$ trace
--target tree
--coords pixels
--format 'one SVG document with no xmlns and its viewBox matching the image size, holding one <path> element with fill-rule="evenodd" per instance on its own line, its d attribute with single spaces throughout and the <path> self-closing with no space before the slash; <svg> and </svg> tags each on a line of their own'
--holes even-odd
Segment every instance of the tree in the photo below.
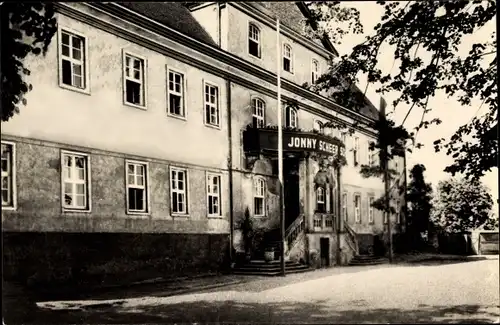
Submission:
<svg viewBox="0 0 500 325">
<path fill-rule="evenodd" d="M 434 199 L 433 204 L 434 207 L 431 215 L 431 219 L 434 225 L 439 229 L 446 232 L 461 232 L 476 229 L 486 223 L 490 218 L 493 201 L 488 189 L 477 180 L 457 179 L 451 179 L 439 182 L 438 187 L 437 194 Z"/>
<path fill-rule="evenodd" d="M 1 50 L 0 75 L 2 91 L 1 94 L 1 121 L 8 121 L 15 113 L 19 113 L 21 104 L 26 106 L 27 102 L 24 95 L 32 89 L 32 85 L 27 83 L 22 76 L 29 76 L 31 71 L 27 69 L 23 61 L 30 54 L 36 55 L 45 54 L 57 29 L 57 24 L 54 14 L 54 9 L 53 4 L 46 2 L 4 2 L 0 4 L 0 25 L 1 41 L 0 46 Z"/>
<path fill-rule="evenodd" d="M 377 2 L 384 7 L 385 13 L 371 35 L 367 36 L 364 42 L 354 47 L 350 54 L 331 60 L 329 69 L 315 84 L 306 86 L 315 92 L 326 91 L 340 104 L 352 109 L 357 109 L 364 104 L 364 99 L 355 86 L 360 74 L 366 76 L 369 83 L 378 85 L 377 92 L 382 94 L 390 92 L 398 94 L 398 99 L 393 102 L 395 108 L 402 102 L 411 105 L 406 116 L 416 107 L 421 110 L 421 121 L 410 134 L 416 148 L 422 147 L 415 140 L 419 131 L 442 122 L 437 118 L 429 120 L 425 116 L 433 109 L 428 106 L 428 100 L 440 91 L 457 99 L 457 105 L 470 105 L 473 99 L 478 99 L 489 109 L 483 116 L 475 117 L 467 124 L 459 128 L 446 144 L 444 139 L 437 139 L 434 144 L 436 152 L 446 148 L 446 153 L 456 160 L 444 170 L 453 174 L 464 173 L 467 178 L 478 178 L 495 166 L 498 155 L 497 141 L 484 135 L 493 127 L 497 117 L 497 94 L 496 35 L 492 33 L 490 41 L 472 44 L 466 57 L 458 55 L 458 47 L 466 35 L 473 35 L 496 17 L 496 1 L 474 1 L 439 1 Z M 354 9 L 340 9 L 339 2 L 315 1 L 309 3 L 311 15 L 307 22 L 307 32 L 313 37 L 329 37 L 337 43 L 349 32 L 362 33 L 358 10 Z M 379 50 L 384 43 L 390 45 L 394 51 L 394 70 L 382 71 L 378 65 Z"/>
<path fill-rule="evenodd" d="M 408 185 L 407 194 L 407 201 L 409 208 L 409 219 L 410 223 L 408 226 L 411 230 L 417 233 L 422 233 L 428 231 L 429 229 L 430 214 L 432 209 L 432 188 L 430 184 L 425 182 L 424 173 L 426 169 L 424 165 L 420 164 L 416 164 L 411 168 L 410 175 L 411 180 Z"/>
</svg>

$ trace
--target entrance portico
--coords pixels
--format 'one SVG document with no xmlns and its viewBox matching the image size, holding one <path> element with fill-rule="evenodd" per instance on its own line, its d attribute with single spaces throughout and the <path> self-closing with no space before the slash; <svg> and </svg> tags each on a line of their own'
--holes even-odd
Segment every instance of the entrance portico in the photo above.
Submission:
<svg viewBox="0 0 500 325">
<path fill-rule="evenodd" d="M 327 266 L 337 259 L 336 255 L 337 239 L 336 231 L 339 227 L 340 201 L 340 169 L 345 159 L 345 146 L 339 139 L 314 132 L 306 132 L 290 130 L 283 130 L 284 182 L 284 209 L 286 233 L 287 257 L 307 261 L 315 257 L 310 254 L 316 251 L 319 259 L 323 261 L 321 265 Z M 273 174 L 277 176 L 277 128 L 249 128 L 243 133 L 245 155 L 248 161 L 269 160 L 273 166 Z M 272 218 L 279 219 L 279 215 L 273 215 Z"/>
</svg>

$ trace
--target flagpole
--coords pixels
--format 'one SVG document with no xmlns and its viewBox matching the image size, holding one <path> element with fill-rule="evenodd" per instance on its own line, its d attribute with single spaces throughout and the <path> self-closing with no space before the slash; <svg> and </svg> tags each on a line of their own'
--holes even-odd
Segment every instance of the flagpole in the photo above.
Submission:
<svg viewBox="0 0 500 325">
<path fill-rule="evenodd" d="M 285 229 L 284 206 L 284 192 L 283 169 L 283 145 L 282 122 L 281 88 L 281 57 L 280 34 L 280 27 L 279 18 L 277 18 L 277 25 L 276 29 L 277 31 L 276 38 L 277 52 L 276 56 L 277 62 L 277 104 L 278 126 L 278 174 L 280 190 L 279 192 L 280 196 L 280 217 L 281 239 L 280 252 L 281 258 L 280 262 L 281 266 L 281 272 L 282 276 L 285 276 Z"/>
</svg>

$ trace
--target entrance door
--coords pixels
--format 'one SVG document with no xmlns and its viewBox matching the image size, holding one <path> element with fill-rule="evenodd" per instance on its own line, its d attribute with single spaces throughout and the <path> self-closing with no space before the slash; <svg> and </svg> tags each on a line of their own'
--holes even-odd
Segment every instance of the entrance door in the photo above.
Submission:
<svg viewBox="0 0 500 325">
<path fill-rule="evenodd" d="M 330 266 L 330 247 L 329 238 L 320 238 L 320 250 L 321 262 L 321 266 L 324 267 Z"/>
<path fill-rule="evenodd" d="M 298 165 L 298 161 L 295 159 L 289 159 L 284 161 L 284 190 L 285 212 L 285 226 L 287 227 L 299 216 L 300 212 L 300 203 L 299 184 Z"/>
</svg>

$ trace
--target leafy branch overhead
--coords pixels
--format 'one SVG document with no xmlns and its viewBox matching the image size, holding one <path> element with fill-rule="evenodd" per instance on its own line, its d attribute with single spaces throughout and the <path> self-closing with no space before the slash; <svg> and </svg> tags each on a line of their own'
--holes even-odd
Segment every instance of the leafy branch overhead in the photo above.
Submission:
<svg viewBox="0 0 500 325">
<path fill-rule="evenodd" d="M 427 119 L 432 109 L 428 100 L 438 93 L 443 93 L 458 100 L 456 107 L 450 107 L 460 113 L 460 106 L 469 106 L 475 99 L 489 109 L 483 116 L 473 118 L 470 122 L 460 128 L 444 145 L 445 138 L 434 143 L 436 151 L 446 149 L 446 153 L 453 156 L 456 161 L 445 169 L 451 173 L 464 173 L 469 177 L 479 177 L 495 165 L 498 154 L 497 142 L 491 131 L 497 118 L 497 91 L 496 36 L 494 31 L 489 41 L 472 43 L 466 55 L 460 55 L 459 46 L 464 46 L 464 37 L 472 37 L 482 28 L 496 18 L 496 1 L 440 1 L 378 2 L 384 9 L 384 14 L 372 33 L 362 43 L 355 46 L 349 54 L 330 60 L 329 69 L 313 85 L 304 85 L 313 91 L 326 94 L 347 108 L 359 110 L 364 104 L 364 94 L 355 87 L 360 75 L 367 75 L 368 82 L 377 86 L 377 93 L 397 93 L 397 98 L 392 104 L 396 109 L 402 102 L 410 106 L 406 118 L 415 107 L 420 110 L 421 118 L 412 137 L 416 138 L 419 131 L 441 123 L 440 119 Z M 347 4 L 342 6 L 337 2 L 312 2 L 308 5 L 312 13 L 311 18 L 305 22 L 309 27 L 308 31 L 315 37 L 327 35 L 336 43 L 349 33 L 362 33 L 358 11 Z M 387 44 L 394 52 L 394 68 L 384 72 L 379 66 L 380 48 Z M 417 148 L 423 145 L 413 142 Z M 341 26 L 339 31 L 335 23 Z M 470 140 L 463 136 L 470 136 Z"/>
<path fill-rule="evenodd" d="M 53 4 L 46 2 L 3 2 L 0 6 L 0 22 L 1 42 L 0 46 L 1 50 L 1 83 L 2 88 L 1 97 L 1 121 L 8 121 L 15 113 L 19 113 L 21 105 L 27 105 L 25 94 L 32 90 L 32 85 L 26 82 L 25 77 L 30 75 L 30 71 L 26 66 L 24 61 L 28 55 L 45 55 L 53 37 L 57 30 L 57 22 L 54 16 L 54 9 Z"/>
</svg>

